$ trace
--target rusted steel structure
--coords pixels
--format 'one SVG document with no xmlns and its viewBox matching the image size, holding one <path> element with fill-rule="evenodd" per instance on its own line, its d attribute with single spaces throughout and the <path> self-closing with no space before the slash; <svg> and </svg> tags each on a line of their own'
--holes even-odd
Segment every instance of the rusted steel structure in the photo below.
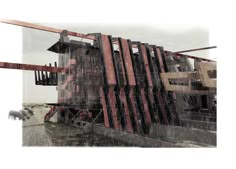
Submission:
<svg viewBox="0 0 236 169">
<path fill-rule="evenodd" d="M 166 125 L 189 126 L 190 121 L 186 122 L 186 116 L 192 120 L 192 114 L 186 113 L 190 110 L 201 114 L 197 119 L 202 118 L 201 109 L 207 110 L 207 114 L 215 117 L 214 105 L 212 103 L 216 94 L 216 62 L 211 60 L 182 54 L 184 52 L 207 49 L 203 48 L 192 50 L 176 52 L 166 51 L 163 47 L 140 42 L 135 42 L 131 40 L 119 37 L 97 33 L 86 35 L 79 33 L 62 30 L 13 20 L 0 20 L 2 22 L 60 34 L 60 40 L 51 46 L 48 50 L 59 54 L 59 63 L 55 67 L 45 66 L 18 64 L 0 62 L 0 68 L 6 68 L 28 70 L 35 70 L 35 85 L 56 85 L 58 92 L 58 102 L 49 104 L 53 106 L 45 118 L 47 122 L 53 114 L 58 113 L 58 121 L 69 124 L 79 125 L 81 120 L 91 121 L 95 118 L 106 127 L 129 132 L 148 135 L 151 123 L 156 123 Z M 92 40 L 92 43 L 70 40 L 69 36 L 76 36 Z M 189 58 L 194 59 L 196 63 L 194 69 L 189 61 Z M 116 50 L 114 45 L 119 46 Z"/>
</svg>

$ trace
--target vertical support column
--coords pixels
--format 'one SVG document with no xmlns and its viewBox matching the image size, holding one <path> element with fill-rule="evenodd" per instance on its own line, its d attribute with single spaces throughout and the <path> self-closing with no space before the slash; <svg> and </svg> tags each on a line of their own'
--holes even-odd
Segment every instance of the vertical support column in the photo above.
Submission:
<svg viewBox="0 0 236 169">
<path fill-rule="evenodd" d="M 163 118 L 166 125 L 167 124 L 168 125 L 169 124 L 168 120 L 167 115 L 164 104 L 161 94 L 160 90 L 156 92 L 158 93 L 157 94 L 159 103 L 160 109 L 162 113 Z"/>
<path fill-rule="evenodd" d="M 109 128 L 110 126 L 108 116 L 107 107 L 105 98 L 103 89 L 102 88 L 101 86 L 100 88 L 100 94 L 102 106 L 103 110 L 104 120 L 105 127 Z"/>
<path fill-rule="evenodd" d="M 157 68 L 156 69 L 154 62 L 153 64 L 153 60 L 155 60 L 152 55 L 150 50 L 151 48 L 150 46 L 146 44 L 145 46 L 146 48 L 146 55 L 149 65 L 150 72 L 152 80 L 153 89 L 151 90 L 148 90 L 152 93 L 153 99 L 151 96 L 150 98 L 152 103 L 155 104 L 155 114 L 154 116 L 155 120 L 161 123 L 162 123 L 163 120 L 165 124 L 168 124 L 168 119 L 166 115 L 166 112 L 164 107 L 162 98 L 160 92 L 161 91 L 157 89 L 160 88 L 158 79 L 160 80 L 159 76 L 159 72 Z M 148 88 L 150 89 L 150 87 Z"/>
<path fill-rule="evenodd" d="M 69 117 L 70 111 L 67 109 L 65 109 L 65 115 L 64 113 L 65 117 L 64 122 L 65 124 L 69 124 L 69 119 L 70 121 Z"/>
<path fill-rule="evenodd" d="M 57 83 L 58 81 L 58 73 L 55 73 L 55 84 L 59 84 Z M 57 62 L 54 62 L 55 67 L 57 67 Z"/>
<path fill-rule="evenodd" d="M 45 77 L 43 71 L 41 71 L 42 83 L 42 85 L 45 85 Z"/>
<path fill-rule="evenodd" d="M 135 116 L 137 127 L 137 131 L 138 129 L 140 133 L 148 134 L 149 130 L 149 127 L 151 123 L 149 111 L 147 108 L 147 106 L 144 106 L 146 102 L 145 92 L 144 91 L 145 83 L 143 71 L 143 66 L 140 55 L 138 54 L 134 54 L 133 52 L 132 45 L 133 43 L 129 40 L 128 39 L 128 43 L 131 57 L 133 69 L 135 80 L 135 86 L 131 86 L 127 89 L 129 90 L 130 105 L 132 105 L 133 111 L 136 117 Z M 141 95 L 141 88 L 143 91 L 143 95 Z"/>
<path fill-rule="evenodd" d="M 53 76 L 52 77 L 53 73 L 51 72 L 50 71 L 49 76 L 50 82 L 49 82 L 52 86 L 53 84 L 53 78 L 52 80 Z M 52 66 L 50 62 L 49 64 L 50 68 Z M 57 82 L 57 84 L 58 84 L 58 83 Z"/>
<path fill-rule="evenodd" d="M 37 84 L 42 84 L 41 81 L 40 71 L 37 71 L 38 77 L 38 79 L 39 83 Z"/>
<path fill-rule="evenodd" d="M 135 86 L 136 84 L 134 73 L 132 61 L 130 52 L 129 47 L 128 41 L 125 39 L 118 38 L 120 39 L 118 39 L 119 41 L 119 46 L 121 53 L 122 59 L 123 57 L 123 62 L 126 73 L 127 85 L 131 86 Z"/>
<path fill-rule="evenodd" d="M 139 117 L 137 113 L 135 102 L 134 92 L 133 91 L 136 86 L 136 81 L 135 77 L 133 64 L 131 55 L 133 54 L 130 48 L 130 46 L 128 40 L 124 39 L 118 38 L 119 52 L 121 60 L 121 62 L 125 76 L 125 93 L 127 101 L 127 108 L 129 108 L 129 114 L 127 114 L 132 123 L 133 130 L 137 132 L 140 132 L 140 128 Z"/>
<path fill-rule="evenodd" d="M 147 79 L 148 87 L 152 88 L 153 86 L 151 75 L 151 72 L 149 66 L 147 55 L 145 46 L 142 44 L 140 46 L 140 52 L 142 56 L 143 60 L 146 73 Z"/>
<path fill-rule="evenodd" d="M 140 44 L 139 42 L 138 46 L 140 54 L 141 59 L 142 59 L 144 70 L 145 84 L 146 98 L 148 106 L 150 116 L 151 120 L 151 122 L 155 122 L 158 120 L 155 118 L 153 106 L 155 103 L 154 104 L 153 93 L 153 86 L 152 77 L 150 69 L 150 66 L 148 60 L 146 48 L 144 44 Z M 144 90 L 140 91 L 143 92 L 143 91 Z M 142 95 L 143 97 L 143 94 Z"/>
<path fill-rule="evenodd" d="M 158 92 L 158 96 L 160 101 L 161 111 L 164 118 L 165 119 L 167 119 L 168 123 L 169 124 L 171 116 L 170 115 L 173 114 L 174 114 L 175 118 L 175 121 L 174 121 L 178 126 L 179 124 L 179 118 L 175 108 L 174 102 L 175 94 L 173 93 L 166 92 L 163 86 L 162 81 L 160 81 L 160 86 L 157 92 Z M 153 46 L 153 49 L 155 57 L 156 65 L 158 69 L 159 72 L 163 73 L 168 71 L 167 66 L 165 62 L 164 55 L 163 57 L 164 53 L 163 48 L 159 47 Z M 169 114 L 169 118 L 168 117 Z"/>
<path fill-rule="evenodd" d="M 133 128 L 131 123 L 131 119 L 130 118 L 128 105 L 126 100 L 126 96 L 124 90 L 124 88 L 121 88 L 120 93 L 120 99 L 122 103 L 122 106 L 124 110 L 125 116 L 126 129 L 127 131 L 132 133 L 133 132 Z"/>
<path fill-rule="evenodd" d="M 104 88 L 104 92 L 106 103 L 106 107 L 108 112 L 108 116 L 110 113 L 112 120 L 110 120 L 110 124 L 109 127 L 114 127 L 115 129 L 119 129 L 120 125 L 119 127 L 117 116 L 116 105 L 116 99 L 114 89 L 117 83 L 116 78 L 115 70 L 113 62 L 112 51 L 112 47 L 108 36 L 106 35 L 99 34 L 98 37 L 100 50 L 101 52 L 101 57 L 103 65 L 103 70 Z M 104 119 L 105 117 L 107 115 L 104 115 Z M 106 121 L 106 119 L 103 120 Z"/>
<path fill-rule="evenodd" d="M 39 84 L 38 80 L 37 73 L 38 72 L 34 71 L 35 75 L 35 85 L 38 85 Z"/>
<path fill-rule="evenodd" d="M 166 72 L 162 58 L 160 49 L 159 48 L 155 48 L 153 49 L 154 51 L 155 56 L 156 55 L 158 63 L 159 72 L 163 73 Z"/>
<path fill-rule="evenodd" d="M 49 72 L 45 71 L 45 75 L 46 85 L 50 84 L 49 83 L 48 73 Z M 46 64 L 45 66 L 47 66 Z"/>
<path fill-rule="evenodd" d="M 141 96 L 144 108 L 145 118 L 146 123 L 149 127 L 151 123 L 151 117 L 149 111 L 148 104 L 146 100 L 144 88 L 141 88 L 140 93 L 141 91 Z"/>
<path fill-rule="evenodd" d="M 123 59 L 121 57 L 119 52 L 119 54 L 115 53 L 114 48 L 113 50 L 112 38 L 110 35 L 109 37 L 112 53 L 113 61 L 114 69 L 115 67 L 116 81 L 117 83 L 115 87 L 116 97 L 117 104 L 119 116 L 120 118 L 121 116 L 120 121 L 122 128 L 129 132 L 133 133 L 133 130 L 130 117 L 129 110 L 127 102 L 126 97 L 124 90 L 124 87 L 127 82 L 126 78 L 125 77 L 125 73 L 124 68 L 122 64 Z"/>
<path fill-rule="evenodd" d="M 106 80 L 108 85 L 111 86 L 111 85 L 115 86 L 117 84 L 116 79 L 115 69 L 114 67 L 112 55 L 111 45 L 109 39 L 107 35 L 101 35 L 101 46 L 103 55 L 105 71 L 106 75 Z"/>
<path fill-rule="evenodd" d="M 169 123 L 167 115 L 166 108 L 165 110 L 165 104 L 162 97 L 163 97 L 162 95 L 164 91 L 163 90 L 163 86 L 161 80 L 160 82 L 161 86 L 157 89 L 156 93 L 157 92 L 158 99 L 161 112 L 162 112 L 162 114 L 165 124 L 167 124 L 168 126 Z M 164 64 L 160 49 L 155 47 L 153 48 L 154 52 L 154 55 L 156 58 L 155 57 L 157 69 L 159 71 L 158 76 L 159 74 L 159 79 L 160 77 L 159 73 L 162 72 L 166 72 L 166 68 L 167 69 Z M 168 105 L 166 105 L 166 106 L 170 106 Z"/>
<path fill-rule="evenodd" d="M 118 122 L 116 104 L 117 106 L 116 102 L 116 98 L 114 90 L 114 87 L 110 86 L 109 89 L 108 93 L 107 97 L 108 95 L 108 100 L 110 104 L 112 116 L 114 127 L 115 129 L 119 129 L 120 127 L 119 123 Z"/>
<path fill-rule="evenodd" d="M 142 132 L 141 131 L 141 122 L 138 121 L 141 121 L 139 117 L 137 109 L 136 109 L 134 92 L 134 88 L 131 88 L 129 92 L 129 95 L 127 97 L 131 99 L 127 101 L 130 101 L 130 105 L 132 109 L 133 112 L 136 125 L 136 126 L 135 128 L 138 133 Z"/>
</svg>

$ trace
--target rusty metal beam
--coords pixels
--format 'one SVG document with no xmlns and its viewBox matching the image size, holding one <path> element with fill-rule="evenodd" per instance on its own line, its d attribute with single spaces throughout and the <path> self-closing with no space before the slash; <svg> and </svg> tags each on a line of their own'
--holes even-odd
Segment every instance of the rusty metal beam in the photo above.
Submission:
<svg viewBox="0 0 236 169">
<path fill-rule="evenodd" d="M 63 31 L 64 30 L 55 28 L 44 26 L 39 25 L 26 22 L 19 21 L 15 20 L 1 19 L 0 18 L 0 22 L 4 23 L 9 24 L 25 27 L 39 30 L 55 33 L 59 33 L 59 34 L 63 32 Z M 68 35 L 82 38 L 86 39 L 95 40 L 97 39 L 95 37 L 91 35 L 87 35 L 80 33 L 69 31 L 68 30 Z"/>
<path fill-rule="evenodd" d="M 117 83 L 116 79 L 115 70 L 112 57 L 112 49 L 111 49 L 112 47 L 109 41 L 109 37 L 106 35 L 101 35 L 100 41 L 101 41 L 102 56 L 104 61 L 105 71 L 107 79 L 107 84 L 110 85 L 116 85 Z"/>
<path fill-rule="evenodd" d="M 4 62 L 0 62 L 0 68 L 15 69 L 25 70 L 40 71 L 44 71 L 58 73 L 63 73 L 65 69 L 60 67 L 56 67 L 44 66 L 37 65 L 25 64 L 14 63 Z"/>
<path fill-rule="evenodd" d="M 147 80 L 148 84 L 147 86 L 152 88 L 153 87 L 153 83 L 152 81 L 150 68 L 147 56 L 147 54 L 145 46 L 142 44 L 140 46 L 140 50 L 139 52 L 141 53 L 141 57 L 143 57 L 143 59 L 144 65 L 143 65 L 146 71 Z"/>
<path fill-rule="evenodd" d="M 101 86 L 100 88 L 100 96 L 103 110 L 104 120 L 105 127 L 109 128 L 110 126 L 109 117 L 108 113 L 107 108 L 105 97 L 104 91 L 103 90 Z"/>
<path fill-rule="evenodd" d="M 181 53 L 172 52 L 167 50 L 163 51 L 167 54 L 169 53 L 170 54 L 174 54 L 172 55 L 183 57 L 187 57 L 192 59 L 196 59 L 205 61 L 216 62 L 213 60 L 204 58 L 190 55 L 180 54 Z M 113 44 L 118 44 L 118 40 L 115 38 L 113 38 Z M 134 43 L 132 43 L 132 48 L 138 48 L 138 45 Z M 151 49 L 150 49 L 151 51 L 153 50 Z M 152 46 L 154 45 L 149 45 Z"/>
<path fill-rule="evenodd" d="M 127 77 L 126 81 L 128 82 L 127 84 L 131 86 L 135 86 L 136 84 L 134 73 L 132 61 L 130 53 L 128 41 L 125 39 L 123 39 L 119 38 L 119 44 L 118 44 L 119 46 L 120 54 L 123 60 L 124 68 L 125 71 L 126 69 Z"/>
<path fill-rule="evenodd" d="M 130 117 L 128 105 L 125 94 L 124 88 L 121 88 L 119 98 L 120 96 L 120 101 L 121 101 L 124 107 L 123 110 L 124 108 L 125 122 L 126 130 L 131 133 L 133 133 L 133 129 L 131 121 L 131 117 Z"/>
<path fill-rule="evenodd" d="M 181 57 L 187 57 L 193 59 L 204 61 L 212 62 L 216 62 L 214 60 L 203 58 L 190 55 L 180 54 L 182 53 L 176 53 L 169 51 L 165 51 L 166 54 L 169 54 Z"/>
<path fill-rule="evenodd" d="M 199 48 L 193 49 L 185 50 L 174 52 L 175 53 L 184 53 L 197 51 L 210 49 L 217 48 L 217 46 L 211 46 L 209 47 Z"/>
<path fill-rule="evenodd" d="M 145 121 L 147 126 L 151 126 L 150 125 L 152 121 L 151 120 L 150 112 L 148 106 L 147 100 L 146 100 L 144 88 L 141 88 L 140 91 L 141 96 L 144 110 Z"/>
</svg>

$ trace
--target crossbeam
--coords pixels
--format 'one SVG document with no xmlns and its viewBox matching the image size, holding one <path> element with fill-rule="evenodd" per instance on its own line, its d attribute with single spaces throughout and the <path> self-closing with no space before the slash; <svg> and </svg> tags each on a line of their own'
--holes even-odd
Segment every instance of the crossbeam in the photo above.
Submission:
<svg viewBox="0 0 236 169">
<path fill-rule="evenodd" d="M 216 88 L 217 83 L 216 80 L 216 74 L 217 69 L 216 67 L 216 63 L 202 62 L 198 62 L 196 63 L 196 67 L 198 70 L 199 76 L 203 85 L 203 86 L 211 88 Z M 212 73 L 214 77 L 215 75 L 215 77 L 211 78 L 210 75 L 212 75 Z"/>
<path fill-rule="evenodd" d="M 197 71 L 189 72 L 175 72 L 161 73 L 161 78 L 165 88 L 165 90 L 179 93 L 198 94 L 207 94 L 211 92 L 215 93 L 216 86 L 216 66 L 215 62 L 198 62 L 197 65 Z M 201 83 L 203 87 L 198 88 L 194 88 L 196 87 L 191 84 L 191 81 L 197 81 Z M 178 84 L 172 84 L 171 85 L 170 80 L 179 80 Z M 182 80 L 188 81 L 188 85 L 179 84 L 179 82 L 184 81 Z M 215 77 L 211 78 L 212 74 Z"/>
<path fill-rule="evenodd" d="M 5 62 L 0 62 L 0 68 L 15 69 L 25 70 L 38 71 L 44 71 L 58 73 L 62 73 L 66 70 L 64 68 L 58 67 L 42 66 L 38 65 L 26 64 L 13 63 Z"/>
<path fill-rule="evenodd" d="M 54 28 L 40 25 L 36 24 L 14 20 L 2 19 L 0 19 L 0 22 L 4 23 L 9 24 L 25 27 L 39 30 L 55 33 L 59 33 L 59 34 L 63 32 L 63 30 L 61 29 Z M 87 35 L 80 33 L 69 31 L 67 33 L 68 35 L 78 37 L 92 40 L 96 40 L 96 38 L 95 37 L 91 35 Z"/>
<path fill-rule="evenodd" d="M 177 53 L 184 53 L 197 51 L 204 50 L 212 49 L 218 47 L 216 46 L 212 46 L 208 47 L 200 48 L 185 50 L 174 52 Z"/>
<path fill-rule="evenodd" d="M 189 55 L 178 53 L 173 52 L 169 51 L 165 51 L 165 52 L 167 55 L 170 54 L 175 56 L 184 57 L 185 57 L 198 60 L 210 62 L 216 62 L 214 60 L 203 58 L 190 55 Z"/>
</svg>

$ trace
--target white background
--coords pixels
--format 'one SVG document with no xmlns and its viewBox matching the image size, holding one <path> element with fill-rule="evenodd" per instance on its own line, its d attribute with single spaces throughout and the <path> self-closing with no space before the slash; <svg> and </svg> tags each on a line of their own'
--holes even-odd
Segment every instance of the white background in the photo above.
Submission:
<svg viewBox="0 0 236 169">
<path fill-rule="evenodd" d="M 22 102 L 22 75 L 21 71 L 7 70 L 1 69 L 0 74 L 0 130 L 1 134 L 0 139 L 0 160 L 1 168 L 15 168 L 19 167 L 26 168 L 67 168 L 71 167 L 82 168 L 152 168 L 219 168 L 235 168 L 235 107 L 234 109 L 235 101 L 235 55 L 234 51 L 235 41 L 235 24 L 234 26 L 235 6 L 233 1 L 210 1 L 202 0 L 192 1 L 188 0 L 174 1 L 130 1 L 125 0 L 113 1 L 69 1 L 30 1 L 12 1 L 0 2 L 0 17 L 25 21 L 30 22 L 70 22 L 115 23 L 124 23 L 173 24 L 203 24 L 210 28 L 210 43 L 218 46 L 217 50 L 211 50 L 209 55 L 213 55 L 217 58 L 218 70 L 217 81 L 218 79 L 217 97 L 218 101 L 217 128 L 217 148 L 211 149 L 166 149 L 112 148 L 30 148 L 21 147 L 21 124 L 19 121 L 7 120 L 8 108 L 19 109 Z M 9 61 L 20 62 L 22 55 L 22 39 L 19 32 L 22 30 L 19 27 L 0 24 L 0 31 L 8 32 L 5 36 L 1 35 L 0 42 L 0 57 L 1 61 Z"/>
</svg>

